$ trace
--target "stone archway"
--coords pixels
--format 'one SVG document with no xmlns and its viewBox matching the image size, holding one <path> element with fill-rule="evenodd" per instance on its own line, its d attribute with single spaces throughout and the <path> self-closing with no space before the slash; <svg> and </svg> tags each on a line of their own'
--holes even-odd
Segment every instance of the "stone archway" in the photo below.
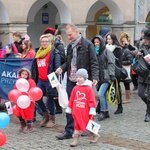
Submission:
<svg viewBox="0 0 150 150">
<path fill-rule="evenodd" d="M 58 28 L 56 27 L 61 24 L 66 24 L 71 23 L 71 14 L 65 3 L 61 0 L 44 0 L 40 1 L 36 1 L 32 6 L 29 11 L 27 21 L 29 25 L 28 29 L 27 27 L 27 32 L 30 36 L 32 40 L 32 43 L 34 47 L 35 48 L 39 46 L 39 38 L 42 33 L 43 33 L 44 29 L 48 26 L 50 26 L 54 28 Z M 46 23 L 46 24 L 42 22 L 42 17 L 43 13 L 47 14 L 48 16 L 48 23 Z"/>
<path fill-rule="evenodd" d="M 100 0 L 98 1 L 91 6 L 87 14 L 86 21 L 86 22 L 88 25 L 88 38 L 90 38 L 94 36 L 98 33 L 97 30 L 97 20 L 100 14 L 103 13 L 103 10 L 109 10 L 111 12 L 112 18 L 112 24 L 117 24 L 115 25 L 123 24 L 124 20 L 123 22 L 123 17 L 121 11 L 119 7 L 114 1 L 106 0 Z"/>
</svg>

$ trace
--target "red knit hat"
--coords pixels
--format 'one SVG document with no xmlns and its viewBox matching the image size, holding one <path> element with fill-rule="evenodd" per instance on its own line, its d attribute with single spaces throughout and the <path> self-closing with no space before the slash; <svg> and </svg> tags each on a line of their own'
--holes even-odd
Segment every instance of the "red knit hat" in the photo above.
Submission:
<svg viewBox="0 0 150 150">
<path fill-rule="evenodd" d="M 55 34 L 56 30 L 56 29 L 49 27 L 48 27 L 44 30 L 43 34 L 45 34 L 49 33 L 53 35 Z"/>
</svg>

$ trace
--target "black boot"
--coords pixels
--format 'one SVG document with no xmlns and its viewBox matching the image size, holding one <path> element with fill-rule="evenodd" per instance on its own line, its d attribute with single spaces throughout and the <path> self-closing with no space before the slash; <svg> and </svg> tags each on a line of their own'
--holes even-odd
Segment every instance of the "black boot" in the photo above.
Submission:
<svg viewBox="0 0 150 150">
<path fill-rule="evenodd" d="M 58 100 L 59 99 L 54 99 L 55 104 L 56 108 L 56 114 L 61 114 L 62 112 L 62 107 L 59 105 Z"/>
<path fill-rule="evenodd" d="M 148 105 L 147 108 L 147 112 L 146 110 L 145 120 L 144 121 L 146 122 L 150 122 L 150 107 Z"/>
<path fill-rule="evenodd" d="M 101 121 L 105 119 L 105 118 L 109 118 L 109 114 L 107 110 L 106 112 L 104 111 L 100 111 L 100 113 L 98 117 L 98 120 Z"/>
<path fill-rule="evenodd" d="M 122 101 L 122 97 L 121 88 L 119 84 L 119 92 L 118 103 L 118 107 L 116 111 L 115 110 L 114 114 L 118 114 L 123 113 Z"/>
<path fill-rule="evenodd" d="M 114 113 L 114 114 L 118 114 L 123 113 L 123 109 L 122 104 L 118 104 L 118 108 L 117 109 Z"/>
<path fill-rule="evenodd" d="M 148 113 L 146 113 L 145 118 L 144 122 L 145 121 L 146 122 L 150 122 L 150 114 Z"/>
<path fill-rule="evenodd" d="M 99 115 L 100 113 L 100 100 L 97 105 L 96 111 Z"/>
<path fill-rule="evenodd" d="M 106 118 L 110 118 L 109 113 L 109 111 L 106 111 L 105 114 L 106 114 Z"/>
</svg>

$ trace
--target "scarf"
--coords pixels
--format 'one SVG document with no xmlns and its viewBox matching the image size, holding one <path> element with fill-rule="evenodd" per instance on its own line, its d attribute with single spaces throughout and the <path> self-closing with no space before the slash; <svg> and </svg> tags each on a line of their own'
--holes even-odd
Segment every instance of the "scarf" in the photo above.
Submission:
<svg viewBox="0 0 150 150">
<path fill-rule="evenodd" d="M 99 54 L 100 46 L 96 46 L 98 47 L 95 47 L 95 51 L 97 55 Z"/>
<path fill-rule="evenodd" d="M 74 42 L 70 43 L 72 47 L 73 51 L 73 56 L 71 62 L 71 66 L 69 80 L 73 82 L 76 82 L 76 75 L 77 67 L 76 65 L 77 61 L 76 63 L 77 55 L 77 50 L 78 46 L 77 48 L 79 42 L 81 39 L 81 34 Z"/>
<path fill-rule="evenodd" d="M 45 49 L 43 49 L 40 45 L 40 47 L 36 54 L 35 58 L 44 58 L 52 49 L 52 45 L 50 45 Z"/>
<path fill-rule="evenodd" d="M 70 62 L 74 65 L 76 65 L 77 51 L 77 45 L 81 39 L 81 34 L 75 41 L 71 43 L 73 51 L 73 55 L 72 62 Z"/>
<path fill-rule="evenodd" d="M 112 52 L 115 50 L 116 46 L 117 45 L 111 45 L 107 44 L 106 47 L 106 48 Z"/>
</svg>

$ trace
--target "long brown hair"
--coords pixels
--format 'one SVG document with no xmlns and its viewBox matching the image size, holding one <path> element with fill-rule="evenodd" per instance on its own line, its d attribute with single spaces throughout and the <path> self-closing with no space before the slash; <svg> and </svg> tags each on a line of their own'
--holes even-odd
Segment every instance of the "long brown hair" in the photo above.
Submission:
<svg viewBox="0 0 150 150">
<path fill-rule="evenodd" d="M 27 52 L 32 48 L 32 44 L 30 40 L 23 40 L 24 45 L 26 46 L 25 51 Z"/>
</svg>

